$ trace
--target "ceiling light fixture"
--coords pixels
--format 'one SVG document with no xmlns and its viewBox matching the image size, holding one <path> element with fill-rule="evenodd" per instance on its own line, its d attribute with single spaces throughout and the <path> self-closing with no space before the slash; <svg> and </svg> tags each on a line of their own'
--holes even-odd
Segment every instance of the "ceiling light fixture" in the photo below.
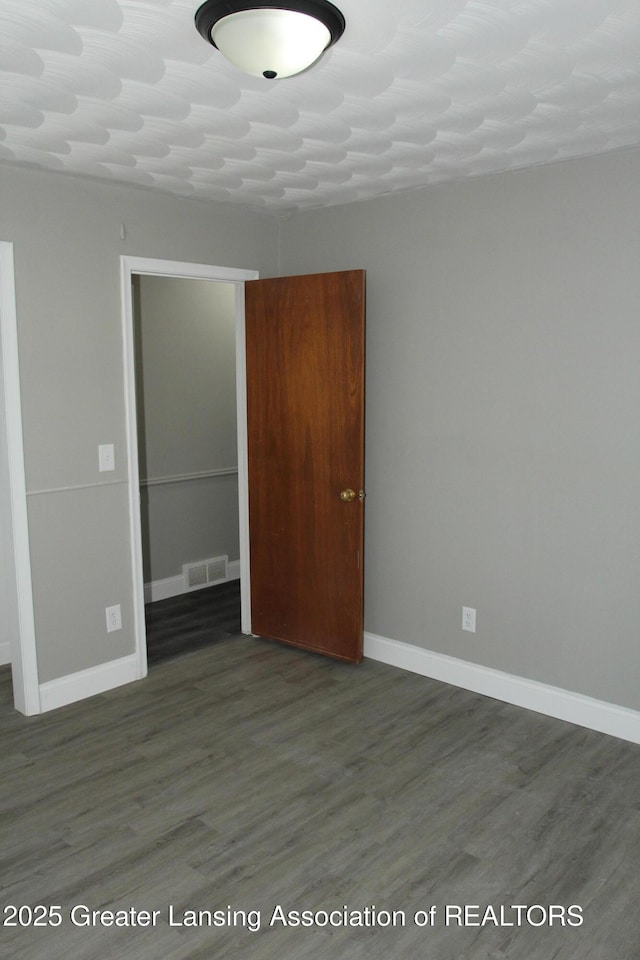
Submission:
<svg viewBox="0 0 640 960">
<path fill-rule="evenodd" d="M 251 75 L 271 79 L 288 77 L 300 73 L 316 61 L 324 51 L 339 39 L 345 28 L 345 21 L 341 12 L 327 0 L 218 0 L 208 0 L 196 11 L 195 24 L 200 34 L 238 68 Z"/>
</svg>

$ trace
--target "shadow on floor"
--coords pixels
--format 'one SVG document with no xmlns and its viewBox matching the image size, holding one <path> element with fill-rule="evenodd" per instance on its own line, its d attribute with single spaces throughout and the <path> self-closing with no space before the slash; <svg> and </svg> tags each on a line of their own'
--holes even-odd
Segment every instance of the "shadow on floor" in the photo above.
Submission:
<svg viewBox="0 0 640 960">
<path fill-rule="evenodd" d="M 185 655 L 236 634 L 240 633 L 240 580 L 233 581 L 148 604 L 145 608 L 147 639 L 147 658 L 150 666 Z"/>
</svg>

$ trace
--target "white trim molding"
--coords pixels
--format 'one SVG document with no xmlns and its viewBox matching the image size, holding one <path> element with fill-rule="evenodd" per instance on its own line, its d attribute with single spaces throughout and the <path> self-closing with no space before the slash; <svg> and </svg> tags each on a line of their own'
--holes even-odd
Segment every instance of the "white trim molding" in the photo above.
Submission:
<svg viewBox="0 0 640 960">
<path fill-rule="evenodd" d="M 239 523 L 240 578 L 241 610 L 241 631 L 248 636 L 252 634 L 251 616 L 250 545 L 249 510 L 247 392 L 246 357 L 245 288 L 244 282 L 236 285 L 235 312 L 236 340 L 236 392 L 237 426 L 238 478 Z M 251 279 L 258 279 L 257 271 Z"/>
<path fill-rule="evenodd" d="M 242 631 L 251 633 L 248 534 L 249 525 L 248 512 L 246 397 L 244 283 L 259 278 L 259 271 L 253 270 L 122 255 L 120 259 L 121 275 L 121 306 L 125 407 L 127 439 L 131 570 L 134 607 L 134 623 L 136 654 L 138 669 L 135 679 L 146 676 L 147 666 L 145 611 L 145 586 L 143 576 L 142 543 L 140 507 L 140 479 L 136 411 L 134 327 L 132 288 L 133 275 L 173 277 L 231 282 L 235 284 L 236 338 L 236 384 L 238 439 L 238 472 Z"/>
<path fill-rule="evenodd" d="M 145 604 L 171 598 L 189 592 L 186 587 L 184 575 L 177 575 L 171 577 L 145 583 L 144 589 L 145 593 Z M 236 580 L 240 579 L 240 560 L 228 562 L 227 573 L 228 571 L 227 581 Z"/>
<path fill-rule="evenodd" d="M 134 654 L 129 656 L 53 680 L 40 684 L 40 700 L 42 712 L 52 710 L 96 695 L 139 679 L 138 656 Z"/>
<path fill-rule="evenodd" d="M 0 501 L 6 569 L 7 615 L 11 648 L 11 657 L 14 703 L 17 710 L 29 717 L 40 712 L 30 550 L 28 528 L 26 484 L 23 439 L 13 244 L 6 241 L 0 241 L 0 354 L 3 394 L 0 400 L 0 416 L 5 417 L 0 432 L 0 469 L 2 489 Z"/>
<path fill-rule="evenodd" d="M 178 596 L 186 592 L 184 578 L 183 574 L 145 583 L 144 588 L 144 599 L 145 605 L 149 603 L 156 602 Z"/>
<path fill-rule="evenodd" d="M 45 495 L 57 494 L 77 491 L 119 485 L 125 484 L 127 480 L 108 480 L 85 483 L 49 488 L 27 490 L 27 498 Z"/>
<path fill-rule="evenodd" d="M 140 483 L 141 487 L 146 487 L 196 481 L 238 475 L 238 466 L 235 467 L 223 468 L 184 474 L 146 478 L 140 477 Z"/>
<path fill-rule="evenodd" d="M 635 743 L 640 743 L 640 712 L 566 690 L 438 653 L 370 633 L 364 633 L 364 653 L 366 657 L 530 710 Z"/>
</svg>

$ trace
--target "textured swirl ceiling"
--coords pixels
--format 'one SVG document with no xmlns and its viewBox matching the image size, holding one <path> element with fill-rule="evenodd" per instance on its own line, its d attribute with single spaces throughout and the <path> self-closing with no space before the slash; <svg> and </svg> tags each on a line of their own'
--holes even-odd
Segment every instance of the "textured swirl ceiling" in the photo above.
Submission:
<svg viewBox="0 0 640 960">
<path fill-rule="evenodd" d="M 0 161 L 142 185 L 182 196 L 233 202 L 274 213 L 343 203 L 442 182 L 640 145 L 640 0 L 336 0 L 348 22 L 343 39 L 304 74 L 277 82 L 243 76 L 198 35 L 192 23 L 198 0 L 0 0 Z"/>
</svg>

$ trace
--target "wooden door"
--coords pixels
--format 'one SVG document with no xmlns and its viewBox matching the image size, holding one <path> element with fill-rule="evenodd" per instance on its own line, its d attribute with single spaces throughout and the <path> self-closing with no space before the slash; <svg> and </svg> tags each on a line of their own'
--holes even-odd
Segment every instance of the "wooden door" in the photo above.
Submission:
<svg viewBox="0 0 640 960">
<path fill-rule="evenodd" d="M 251 609 L 252 633 L 351 662 L 361 662 L 363 629 L 364 422 L 364 350 L 365 274 L 357 271 L 252 281 L 245 285 Z"/>
</svg>

